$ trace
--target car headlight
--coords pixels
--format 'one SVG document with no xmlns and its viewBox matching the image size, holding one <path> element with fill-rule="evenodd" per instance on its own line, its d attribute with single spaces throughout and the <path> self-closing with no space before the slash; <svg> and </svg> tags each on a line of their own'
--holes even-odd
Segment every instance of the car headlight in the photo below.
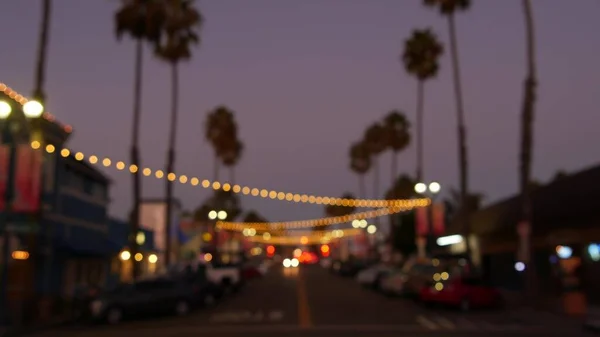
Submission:
<svg viewBox="0 0 600 337">
<path fill-rule="evenodd" d="M 299 260 L 295 258 L 294 257 L 291 261 L 291 266 L 294 267 L 298 267 L 299 265 Z"/>
<path fill-rule="evenodd" d="M 283 265 L 285 268 L 289 268 L 291 265 L 291 260 L 287 258 L 283 260 Z"/>
</svg>

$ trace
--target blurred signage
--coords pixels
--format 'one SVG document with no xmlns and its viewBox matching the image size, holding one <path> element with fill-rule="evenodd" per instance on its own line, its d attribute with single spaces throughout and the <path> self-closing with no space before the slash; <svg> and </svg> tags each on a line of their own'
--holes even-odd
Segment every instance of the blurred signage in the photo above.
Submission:
<svg viewBox="0 0 600 337">
<path fill-rule="evenodd" d="M 42 152 L 33 150 L 29 145 L 17 145 L 15 161 L 14 190 L 13 211 L 18 212 L 34 212 L 38 210 L 40 206 L 41 180 Z M 10 152 L 9 146 L 5 145 L 0 145 L 0 209 L 5 209 L 5 203 L 4 196 L 6 192 L 8 180 Z"/>
<path fill-rule="evenodd" d="M 425 236 L 429 233 L 428 214 L 428 209 L 430 208 L 424 207 L 420 207 L 415 209 L 416 228 L 416 232 L 418 236 Z"/>
<path fill-rule="evenodd" d="M 8 177 L 9 163 L 9 147 L 5 145 L 0 145 L 0 209 L 5 209 L 5 199 L 4 197 L 6 192 Z"/>
<path fill-rule="evenodd" d="M 443 203 L 436 203 L 432 205 L 432 221 L 433 233 L 438 236 L 443 235 L 445 231 L 445 208 Z"/>
</svg>

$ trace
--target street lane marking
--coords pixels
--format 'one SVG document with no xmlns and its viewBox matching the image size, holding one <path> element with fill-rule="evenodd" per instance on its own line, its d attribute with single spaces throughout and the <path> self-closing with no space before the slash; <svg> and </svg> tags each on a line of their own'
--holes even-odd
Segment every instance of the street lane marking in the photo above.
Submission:
<svg viewBox="0 0 600 337">
<path fill-rule="evenodd" d="M 456 325 L 453 322 L 446 318 L 438 316 L 436 316 L 435 319 L 440 326 L 444 328 L 449 330 L 453 330 L 456 329 Z"/>
<path fill-rule="evenodd" d="M 298 319 L 300 327 L 304 328 L 308 328 L 312 327 L 312 323 L 309 305 L 306 288 L 305 280 L 301 272 L 297 279 L 297 290 L 298 312 Z"/>
<path fill-rule="evenodd" d="M 421 325 L 431 330 L 437 330 L 438 328 L 437 324 L 436 324 L 432 321 L 421 315 L 420 315 L 416 317 L 416 321 Z"/>
</svg>

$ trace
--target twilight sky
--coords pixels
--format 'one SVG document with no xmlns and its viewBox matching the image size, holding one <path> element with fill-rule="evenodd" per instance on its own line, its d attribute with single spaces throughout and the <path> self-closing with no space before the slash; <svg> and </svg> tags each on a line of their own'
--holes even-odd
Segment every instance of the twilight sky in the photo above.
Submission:
<svg viewBox="0 0 600 337">
<path fill-rule="evenodd" d="M 414 121 L 416 96 L 415 80 L 405 74 L 398 58 L 404 41 L 413 28 L 432 26 L 443 41 L 447 41 L 446 22 L 436 12 L 422 7 L 420 0 L 219 0 L 197 2 L 206 18 L 202 44 L 191 61 L 181 66 L 181 105 L 176 172 L 212 179 L 213 151 L 204 140 L 203 123 L 207 110 L 224 103 L 235 110 L 246 151 L 237 171 L 237 183 L 289 192 L 336 196 L 346 191 L 357 192 L 357 178 L 348 169 L 348 147 L 361 137 L 366 126 L 382 117 L 391 109 L 401 109 Z M 127 161 L 130 138 L 133 83 L 133 43 L 126 39 L 118 44 L 113 35 L 113 13 L 119 1 L 99 0 L 54 0 L 47 80 L 48 110 L 75 129 L 69 144 L 71 149 Z M 545 182 L 559 169 L 573 172 L 598 162 L 599 87 L 600 23 L 597 19 L 600 3 L 595 0 L 534 0 L 540 84 L 535 136 L 534 177 Z M 465 94 L 472 190 L 484 192 L 489 203 L 517 191 L 519 109 L 524 71 L 523 19 L 520 0 L 483 0 L 475 2 L 472 11 L 457 18 Z M 456 126 L 448 54 L 444 56 L 439 77 L 426 85 L 425 124 L 425 180 L 437 180 L 444 186 L 457 185 Z M 38 1 L 24 0 L 6 2 L 0 9 L 0 28 L 6 41 L 0 52 L 0 81 L 27 95 L 32 92 L 34 60 L 40 16 Z M 144 73 L 142 140 L 142 165 L 161 170 L 165 164 L 170 80 L 166 65 L 157 62 L 148 51 Z M 323 216 L 323 207 L 243 197 L 242 201 L 245 208 L 254 208 L 271 220 L 296 220 Z M 130 208 L 130 174 L 106 169 L 113 180 L 111 214 L 123 217 Z M 187 208 L 195 208 L 209 193 L 204 189 L 178 185 L 175 192 Z M 144 197 L 162 197 L 164 184 L 154 178 L 144 178 Z M 414 145 L 401 156 L 401 170 L 414 173 Z M 382 186 L 390 183 L 390 155 L 381 157 Z"/>
</svg>

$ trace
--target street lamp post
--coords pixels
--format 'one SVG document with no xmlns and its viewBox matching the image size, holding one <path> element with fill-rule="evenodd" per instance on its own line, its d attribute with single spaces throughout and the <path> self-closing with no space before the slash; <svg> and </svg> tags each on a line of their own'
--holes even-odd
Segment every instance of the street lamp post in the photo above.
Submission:
<svg viewBox="0 0 600 337">
<path fill-rule="evenodd" d="M 224 221 L 226 220 L 228 215 L 226 211 L 224 210 L 211 210 L 208 214 L 208 218 L 212 221 Z M 215 248 L 215 252 L 217 256 L 217 261 L 220 261 L 221 257 L 219 253 L 219 236 L 217 232 L 217 231 L 221 230 L 215 226 L 214 227 L 215 231 L 215 235 L 214 236 L 213 241 Z"/>
<path fill-rule="evenodd" d="M 8 269 L 10 250 L 10 236 L 9 225 L 11 221 L 14 195 L 14 183 L 16 171 L 16 165 L 17 143 L 23 119 L 12 114 L 13 110 L 12 105 L 6 101 L 0 100 L 0 118 L 3 122 L 2 135 L 2 144 L 9 144 L 8 160 L 7 164 L 8 168 L 7 176 L 5 182 L 5 192 L 2 197 L 4 200 L 4 208 L 0 222 L 2 232 L 3 242 L 1 280 L 2 289 L 0 292 L 0 301 L 1 309 L 4 314 L 2 318 L 8 324 L 10 319 L 9 315 L 8 300 L 9 295 L 8 284 Z M 44 108 L 39 102 L 32 100 L 23 105 L 22 109 L 17 110 L 23 113 L 26 119 L 38 118 L 42 115 Z M 25 130 L 29 125 L 25 123 Z"/>
<path fill-rule="evenodd" d="M 427 247 L 431 252 L 435 246 L 435 236 L 433 232 L 434 228 L 433 229 L 432 212 L 433 208 L 432 206 L 435 199 L 441 190 L 441 185 L 437 182 L 432 182 L 428 184 L 422 182 L 418 182 L 414 187 L 415 192 L 421 195 L 426 196 L 432 199 L 432 203 L 427 209 L 426 226 L 427 230 L 427 234 L 425 238 L 419 238 L 417 243 L 420 257 L 426 257 Z"/>
</svg>

